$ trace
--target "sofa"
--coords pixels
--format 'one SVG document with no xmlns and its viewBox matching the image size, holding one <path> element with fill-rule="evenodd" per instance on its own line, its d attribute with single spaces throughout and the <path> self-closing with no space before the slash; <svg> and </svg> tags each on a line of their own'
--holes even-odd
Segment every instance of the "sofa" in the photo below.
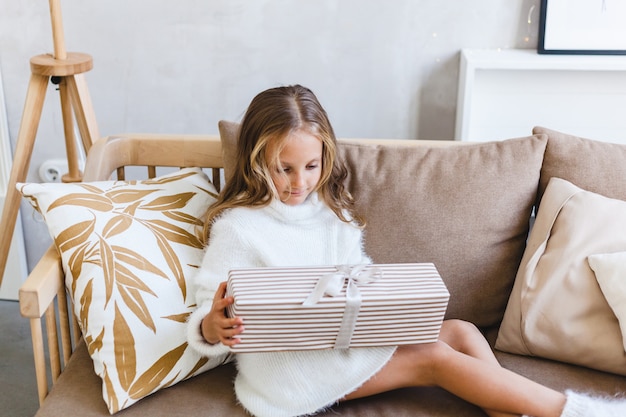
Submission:
<svg viewBox="0 0 626 417">
<path fill-rule="evenodd" d="M 472 321 L 484 332 L 502 366 L 558 390 L 570 389 L 600 395 L 626 394 L 626 349 L 620 325 L 624 324 L 619 274 L 626 245 L 626 145 L 613 144 L 537 127 L 529 136 L 482 143 L 404 140 L 340 139 L 339 153 L 349 168 L 347 183 L 366 222 L 365 248 L 375 263 L 434 262 L 451 295 L 446 317 Z M 72 415 L 84 417 L 107 416 L 247 416 L 233 394 L 234 363 L 214 363 L 188 350 L 184 339 L 185 319 L 195 306 L 189 279 L 203 255 L 197 231 L 204 207 L 211 202 L 233 167 L 237 123 L 222 121 L 218 136 L 120 135 L 99 139 L 88 155 L 83 184 L 18 184 L 20 191 L 43 216 L 54 242 L 20 289 L 20 312 L 31 321 L 40 405 L 37 417 Z M 434 386 L 404 389 L 334 405 L 318 416 L 485 416 L 480 409 Z M 134 167 L 124 171 L 125 166 L 149 166 L 148 175 Z"/>
</svg>

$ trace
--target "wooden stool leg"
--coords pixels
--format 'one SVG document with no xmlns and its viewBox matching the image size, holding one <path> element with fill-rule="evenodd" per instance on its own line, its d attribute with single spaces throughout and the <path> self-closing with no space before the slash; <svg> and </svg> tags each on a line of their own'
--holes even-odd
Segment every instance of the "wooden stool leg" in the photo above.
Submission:
<svg viewBox="0 0 626 417">
<path fill-rule="evenodd" d="M 15 187 L 18 182 L 24 182 L 27 176 L 33 149 L 47 89 L 49 77 L 32 73 L 30 80 L 21 123 L 17 139 L 16 148 L 7 189 L 6 198 L 0 221 L 0 229 L 5 233 L 0 241 L 0 271 L 4 272 L 6 264 L 21 200 L 21 196 Z M 4 274 L 0 273 L 0 285 Z"/>
<path fill-rule="evenodd" d="M 76 120 L 85 152 L 88 153 L 93 143 L 100 138 L 95 114 L 84 74 L 80 73 L 73 76 L 66 77 L 67 85 L 71 98 Z"/>
<path fill-rule="evenodd" d="M 68 77 L 63 77 L 59 85 L 59 89 L 61 106 L 64 129 L 65 144 L 68 166 L 68 173 L 64 174 L 62 178 L 63 182 L 80 182 L 82 177 L 78 164 L 79 159 L 74 131 L 74 120 L 72 114 L 72 106 L 67 81 Z"/>
</svg>

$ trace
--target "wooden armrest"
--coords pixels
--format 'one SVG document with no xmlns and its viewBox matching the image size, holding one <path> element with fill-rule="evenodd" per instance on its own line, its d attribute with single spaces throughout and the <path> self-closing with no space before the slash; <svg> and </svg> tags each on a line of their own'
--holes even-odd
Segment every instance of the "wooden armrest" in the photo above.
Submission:
<svg viewBox="0 0 626 417">
<path fill-rule="evenodd" d="M 117 168 L 124 166 L 158 166 L 183 167 L 222 167 L 221 141 L 218 135 L 187 135 L 123 134 L 103 138 L 97 141 L 91 148 L 87 158 L 83 180 L 90 181 L 108 179 Z"/>
<path fill-rule="evenodd" d="M 30 319 L 31 334 L 38 393 L 41 405 L 49 390 L 47 374 L 46 357 L 47 355 L 53 384 L 56 381 L 72 353 L 74 344 L 71 339 L 70 321 L 74 326 L 74 335 L 77 341 L 80 333 L 75 321 L 70 318 L 64 283 L 64 276 L 60 256 L 55 247 L 51 246 L 37 264 L 19 290 L 19 296 L 20 314 Z M 47 344 L 44 343 L 42 321 L 46 323 Z"/>
<path fill-rule="evenodd" d="M 29 318 L 38 318 L 42 317 L 64 284 L 64 276 L 60 256 L 54 246 L 51 246 L 37 264 L 19 290 L 19 297 L 20 311 L 23 316 Z"/>
</svg>

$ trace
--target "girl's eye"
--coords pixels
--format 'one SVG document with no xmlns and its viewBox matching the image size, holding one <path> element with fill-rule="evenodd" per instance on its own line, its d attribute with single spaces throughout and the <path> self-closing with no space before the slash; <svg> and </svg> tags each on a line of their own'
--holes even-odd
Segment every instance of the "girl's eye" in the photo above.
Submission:
<svg viewBox="0 0 626 417">
<path fill-rule="evenodd" d="M 308 164 L 307 169 L 312 170 L 317 168 L 319 166 L 316 164 L 311 164 L 313 165 L 309 165 Z"/>
</svg>

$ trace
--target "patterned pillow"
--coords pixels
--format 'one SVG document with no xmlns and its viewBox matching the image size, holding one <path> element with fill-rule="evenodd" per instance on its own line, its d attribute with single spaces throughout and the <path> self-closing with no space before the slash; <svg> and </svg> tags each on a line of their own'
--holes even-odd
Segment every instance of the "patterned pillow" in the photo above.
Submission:
<svg viewBox="0 0 626 417">
<path fill-rule="evenodd" d="M 194 307 L 193 291 L 189 287 L 190 277 L 199 266 L 203 255 L 203 243 L 199 234 L 206 209 L 215 199 L 216 191 L 200 168 L 187 168 L 155 179 L 139 181 L 111 181 L 64 184 L 17 184 L 18 189 L 43 216 L 62 259 L 68 291 L 74 302 L 74 313 L 78 320 L 97 374 L 103 379 L 103 398 L 112 414 L 129 406 L 148 395 L 218 365 L 198 355 L 186 342 L 186 319 Z"/>
</svg>

